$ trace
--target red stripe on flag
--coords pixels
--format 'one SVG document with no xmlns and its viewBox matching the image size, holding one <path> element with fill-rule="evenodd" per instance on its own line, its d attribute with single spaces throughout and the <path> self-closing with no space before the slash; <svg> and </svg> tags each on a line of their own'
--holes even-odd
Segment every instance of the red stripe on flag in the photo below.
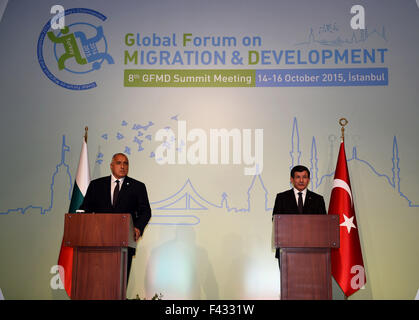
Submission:
<svg viewBox="0 0 419 320">
<path fill-rule="evenodd" d="M 58 265 L 62 266 L 64 271 L 64 275 L 60 273 L 60 277 L 62 282 L 69 297 L 71 298 L 71 288 L 72 276 L 73 254 L 73 248 L 64 246 L 62 242 L 61 246 L 60 253 L 58 261 Z"/>
</svg>

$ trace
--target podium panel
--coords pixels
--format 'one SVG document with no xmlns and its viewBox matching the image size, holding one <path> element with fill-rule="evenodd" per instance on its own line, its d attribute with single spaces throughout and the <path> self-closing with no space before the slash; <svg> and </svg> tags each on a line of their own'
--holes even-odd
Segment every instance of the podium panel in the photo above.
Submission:
<svg viewBox="0 0 419 320">
<path fill-rule="evenodd" d="M 134 240 L 132 218 L 129 213 L 119 214 L 82 214 L 66 214 L 64 232 L 65 246 L 74 247 L 82 246 L 97 247 L 109 247 L 120 246 L 127 247 L 127 246 L 135 248 L 136 244 Z"/>
<path fill-rule="evenodd" d="M 303 300 L 308 299 L 315 300 L 332 299 L 332 285 L 330 248 L 338 248 L 340 244 L 339 241 L 339 220 L 337 215 L 274 215 L 274 229 L 275 247 L 280 248 L 281 286 L 281 299 L 288 300 Z"/>
<path fill-rule="evenodd" d="M 74 253 L 75 258 L 73 262 L 73 282 L 77 284 L 72 287 L 72 298 L 79 300 L 122 300 L 126 298 L 126 290 L 125 286 L 127 273 L 126 267 L 127 255 L 127 248 L 122 249 L 109 247 L 98 248 L 90 247 L 77 247 Z"/>
<path fill-rule="evenodd" d="M 328 300 L 332 299 L 332 287 L 330 263 L 330 250 L 326 248 L 307 249 L 305 248 L 286 248 L 281 250 L 281 299 L 288 300 Z"/>
<path fill-rule="evenodd" d="M 65 214 L 64 242 L 65 246 L 73 247 L 73 265 L 71 298 L 75 300 L 109 299 L 114 300 L 126 300 L 127 263 L 128 257 L 128 246 L 135 247 L 132 218 L 129 213 L 123 213 L 121 214 Z"/>
<path fill-rule="evenodd" d="M 339 219 L 338 215 L 287 215 L 274 215 L 275 231 L 275 245 L 277 248 L 292 247 L 296 248 L 298 247 L 323 248 L 321 247 L 339 248 L 340 237 L 339 236 Z"/>
</svg>

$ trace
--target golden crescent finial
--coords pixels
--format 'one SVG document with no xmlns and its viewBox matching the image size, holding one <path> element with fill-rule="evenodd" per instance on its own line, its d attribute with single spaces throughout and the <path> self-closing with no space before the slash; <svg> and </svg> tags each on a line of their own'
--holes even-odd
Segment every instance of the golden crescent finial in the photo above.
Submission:
<svg viewBox="0 0 419 320">
<path fill-rule="evenodd" d="M 344 127 L 348 124 L 348 120 L 345 118 L 341 118 L 340 120 L 339 118 L 339 123 L 341 126 L 341 138 L 343 142 L 344 140 Z"/>
<path fill-rule="evenodd" d="M 348 121 L 346 118 L 343 118 L 339 119 L 339 124 L 344 127 L 345 126 L 347 125 Z"/>
</svg>

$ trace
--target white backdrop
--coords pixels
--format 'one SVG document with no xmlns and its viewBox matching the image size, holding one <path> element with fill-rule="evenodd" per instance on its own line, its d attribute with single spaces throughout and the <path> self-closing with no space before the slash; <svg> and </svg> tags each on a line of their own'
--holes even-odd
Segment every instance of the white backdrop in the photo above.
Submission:
<svg viewBox="0 0 419 320">
<path fill-rule="evenodd" d="M 60 1 L 65 9 L 86 8 L 100 12 L 106 19 L 79 12 L 66 15 L 71 35 L 78 29 L 89 38 L 95 35 L 91 28 L 102 26 L 104 35 L 97 43 L 97 50 L 111 55 L 113 63 L 103 58 L 80 65 L 74 56 L 65 61 L 66 70 L 59 70 L 58 61 L 64 50 L 63 43 L 55 45 L 42 31 L 51 16 L 50 9 L 55 1 L 9 1 L 0 24 L 1 140 L 3 179 L 0 206 L 0 285 L 5 299 L 67 299 L 65 291 L 51 289 L 51 267 L 57 263 L 63 230 L 63 217 L 68 208 L 85 126 L 89 127 L 88 147 L 92 179 L 109 174 L 109 161 L 114 152 L 125 152 L 130 160 L 130 176 L 146 183 L 154 216 L 138 246 L 128 289 L 128 297 L 150 297 L 160 292 L 164 299 L 277 299 L 279 292 L 279 272 L 271 245 L 271 214 L 276 194 L 289 188 L 290 166 L 300 163 L 310 168 L 312 176 L 310 189 L 323 195 L 328 206 L 340 135 L 339 118 L 348 118 L 345 143 L 367 278 L 366 288 L 353 295 L 352 299 L 413 299 L 418 289 L 417 227 L 419 222 L 418 145 L 418 8 L 415 1 L 359 1 L 365 8 L 366 30 L 351 30 L 351 3 L 344 1 L 150 1 L 148 2 Z M 327 83 L 271 87 L 124 87 L 124 69 L 216 70 L 229 69 L 253 70 L 304 69 L 335 69 L 340 68 L 385 68 L 388 83 L 359 82 L 337 87 Z M 253 155 L 256 129 L 263 129 L 263 170 L 257 175 L 244 175 L 245 162 L 234 164 L 232 146 L 229 164 L 157 164 L 155 154 L 161 142 L 154 137 L 159 130 L 173 130 L 177 138 L 179 121 L 186 121 L 187 130 L 198 129 L 210 136 L 210 129 L 251 130 Z M 200 36 L 261 37 L 261 47 L 190 47 L 188 51 L 225 50 L 230 59 L 236 49 L 244 59 L 242 65 L 234 65 L 228 58 L 225 65 L 203 64 L 136 64 L 124 61 L 125 51 L 146 50 L 184 52 L 180 40 L 185 32 Z M 178 37 L 178 46 L 127 46 L 124 40 L 127 33 Z M 248 65 L 248 50 L 290 51 L 294 58 L 279 63 Z M 356 56 L 347 63 L 332 59 L 314 64 L 298 63 L 297 52 L 306 56 L 311 51 L 347 52 Z M 41 67 L 40 52 L 49 71 L 57 80 L 78 85 L 95 82 L 97 87 L 86 90 L 73 90 L 54 83 Z M 376 50 L 376 61 L 363 60 L 363 49 Z M 77 38 L 80 55 L 87 59 L 81 40 Z M 181 141 L 167 141 L 169 147 L 181 147 Z M 339 289 L 334 285 L 334 298 L 343 298 Z M 381 58 L 378 49 L 387 49 Z M 185 147 L 192 147 L 195 141 L 189 141 Z M 54 30 L 56 37 L 65 35 Z"/>
</svg>

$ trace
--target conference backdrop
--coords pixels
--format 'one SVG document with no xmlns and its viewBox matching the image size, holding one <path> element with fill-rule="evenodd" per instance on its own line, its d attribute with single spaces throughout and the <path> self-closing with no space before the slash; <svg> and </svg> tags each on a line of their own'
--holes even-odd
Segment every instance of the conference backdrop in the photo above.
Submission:
<svg viewBox="0 0 419 320">
<path fill-rule="evenodd" d="M 0 264 L 0 288 L 5 299 L 68 299 L 57 276 L 57 264 L 63 232 L 64 215 L 68 210 L 86 125 L 88 129 L 88 151 L 91 179 L 111 174 L 109 164 L 114 153 L 124 152 L 130 160 L 129 176 L 146 183 L 153 216 L 138 244 L 128 287 L 128 298 L 149 298 L 160 293 L 164 299 L 278 299 L 280 275 L 272 244 L 272 210 L 277 193 L 290 188 L 289 169 L 296 164 L 306 165 L 311 171 L 310 189 L 323 195 L 328 207 L 340 142 L 339 118 L 346 117 L 345 145 L 367 282 L 351 299 L 414 299 L 419 287 L 418 227 L 419 223 L 418 144 L 419 10 L 417 1 L 307 1 L 169 0 L 145 1 L 22 1 L 1 1 L 2 16 L 0 24 L 1 139 Z M 335 282 L 333 288 L 335 300 L 344 297 Z"/>
</svg>

